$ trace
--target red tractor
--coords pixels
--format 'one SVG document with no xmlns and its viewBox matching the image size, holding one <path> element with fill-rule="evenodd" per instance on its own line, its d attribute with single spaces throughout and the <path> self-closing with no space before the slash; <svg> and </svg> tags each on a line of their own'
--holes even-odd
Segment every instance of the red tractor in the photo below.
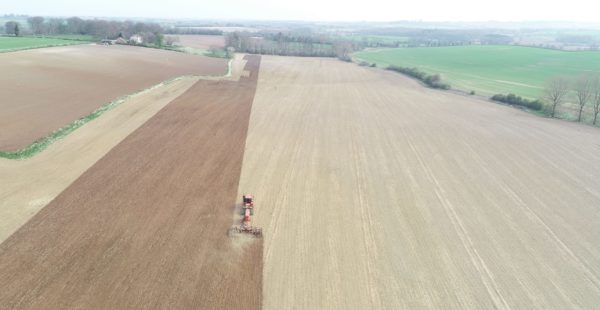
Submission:
<svg viewBox="0 0 600 310">
<path fill-rule="evenodd" d="M 241 223 L 241 225 L 231 227 L 228 232 L 229 236 L 243 233 L 250 234 L 261 239 L 262 235 L 262 229 L 251 225 L 251 217 L 254 213 L 254 199 L 252 195 L 248 194 L 244 194 L 242 198 L 241 213 L 243 216 Z"/>
</svg>

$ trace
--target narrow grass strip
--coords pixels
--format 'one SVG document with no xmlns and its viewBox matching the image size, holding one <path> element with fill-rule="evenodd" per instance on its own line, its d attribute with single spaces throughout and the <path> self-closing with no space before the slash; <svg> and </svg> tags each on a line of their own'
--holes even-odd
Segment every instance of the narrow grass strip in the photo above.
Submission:
<svg viewBox="0 0 600 310">
<path fill-rule="evenodd" d="M 38 49 L 56 47 L 62 47 L 67 46 L 80 45 L 89 44 L 89 42 L 81 41 L 77 41 L 73 40 L 73 42 L 64 43 L 60 44 L 54 44 L 35 46 L 24 47 L 20 48 L 6 49 L 0 49 L 0 53 L 7 53 L 21 51 Z"/>
</svg>

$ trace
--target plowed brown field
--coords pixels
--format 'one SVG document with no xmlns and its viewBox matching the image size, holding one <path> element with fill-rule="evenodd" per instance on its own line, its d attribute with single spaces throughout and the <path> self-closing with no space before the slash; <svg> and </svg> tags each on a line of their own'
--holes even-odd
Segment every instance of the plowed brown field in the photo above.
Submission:
<svg viewBox="0 0 600 310">
<path fill-rule="evenodd" d="M 260 208 L 255 217 L 265 231 L 264 270 L 264 309 L 597 309 L 600 302 L 600 129 L 537 117 L 511 108 L 450 93 L 430 90 L 400 75 L 332 60 L 307 58 L 263 57 L 258 86 L 253 106 L 239 190 L 255 193 Z"/>
<path fill-rule="evenodd" d="M 154 49 L 125 46 L 111 46 L 83 45 L 77 46 L 47 48 L 0 54 L 0 98 L 4 98 L 0 103 L 0 150 L 7 151 L 17 150 L 91 112 L 103 105 L 117 98 L 146 88 L 168 79 L 184 75 L 220 75 L 226 72 L 227 60 Z"/>
<path fill-rule="evenodd" d="M 115 146 L 173 100 L 181 95 L 198 81 L 199 77 L 187 77 L 136 95 L 131 96 L 120 105 L 106 112 L 101 117 L 90 122 L 63 138 L 54 142 L 44 151 L 30 158 L 23 160 L 13 160 L 0 158 L 0 244 L 65 189 Z"/>
<path fill-rule="evenodd" d="M 98 308 L 113 309 L 155 308 L 160 309 L 260 309 L 262 297 L 262 241 L 242 239 L 233 243 L 225 234 L 232 221 L 232 210 L 238 199 L 237 190 L 250 111 L 255 89 L 260 57 L 249 57 L 246 67 L 251 73 L 238 81 L 200 81 L 119 144 L 0 246 L 0 276 L 3 284 L 0 293 L 0 305 L 7 308 L 32 309 Z"/>
</svg>

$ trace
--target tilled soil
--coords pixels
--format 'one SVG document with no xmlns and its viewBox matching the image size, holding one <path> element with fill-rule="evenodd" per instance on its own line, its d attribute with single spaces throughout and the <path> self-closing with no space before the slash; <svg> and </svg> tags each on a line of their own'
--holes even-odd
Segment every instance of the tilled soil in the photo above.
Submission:
<svg viewBox="0 0 600 310">
<path fill-rule="evenodd" d="M 87 115 L 99 107 L 118 98 L 144 89 L 169 79 L 184 75 L 221 75 L 226 72 L 227 60 L 180 53 L 156 49 L 125 46 L 80 45 L 76 46 L 45 48 L 0 54 L 0 98 L 4 98 L 0 102 L 0 151 L 14 151 L 20 149 L 81 117 Z"/>
<path fill-rule="evenodd" d="M 32 157 L 24 160 L 13 160 L 0 158 L 0 243 L 1 243 L 56 197 L 114 147 L 146 122 L 168 104 L 188 90 L 198 81 L 199 77 L 186 77 L 143 93 L 132 96 L 116 107 L 106 112 L 100 117 L 79 128 L 65 137 L 54 142 L 46 149 Z"/>
<path fill-rule="evenodd" d="M 200 81 L 119 144 L 0 246 L 0 275 L 3 285 L 0 291 L 0 306 L 12 309 L 64 309 L 68 308 L 141 309 L 209 309 L 260 308 L 262 300 L 262 241 L 258 239 L 229 239 L 225 233 L 232 224 L 232 211 L 238 200 L 237 191 L 251 106 L 255 90 L 260 57 L 249 57 L 246 68 L 251 74 L 238 81 Z"/>
</svg>

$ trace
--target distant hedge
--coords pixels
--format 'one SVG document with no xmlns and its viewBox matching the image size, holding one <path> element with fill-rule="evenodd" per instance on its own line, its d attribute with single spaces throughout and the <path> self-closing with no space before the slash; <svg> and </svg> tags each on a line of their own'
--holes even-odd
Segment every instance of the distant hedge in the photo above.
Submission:
<svg viewBox="0 0 600 310">
<path fill-rule="evenodd" d="M 439 74 L 430 75 L 422 71 L 417 68 L 401 67 L 399 66 L 391 65 L 386 68 L 389 70 L 401 73 L 415 78 L 421 81 L 427 85 L 432 88 L 441 89 L 447 90 L 450 89 L 450 85 L 442 82 Z"/>
<path fill-rule="evenodd" d="M 501 94 L 497 94 L 491 97 L 492 100 L 505 103 L 512 105 L 522 106 L 529 108 L 533 110 L 542 110 L 543 106 L 543 102 L 537 99 L 535 100 L 529 100 L 516 95 L 511 93 L 512 94 L 505 95 Z"/>
</svg>

